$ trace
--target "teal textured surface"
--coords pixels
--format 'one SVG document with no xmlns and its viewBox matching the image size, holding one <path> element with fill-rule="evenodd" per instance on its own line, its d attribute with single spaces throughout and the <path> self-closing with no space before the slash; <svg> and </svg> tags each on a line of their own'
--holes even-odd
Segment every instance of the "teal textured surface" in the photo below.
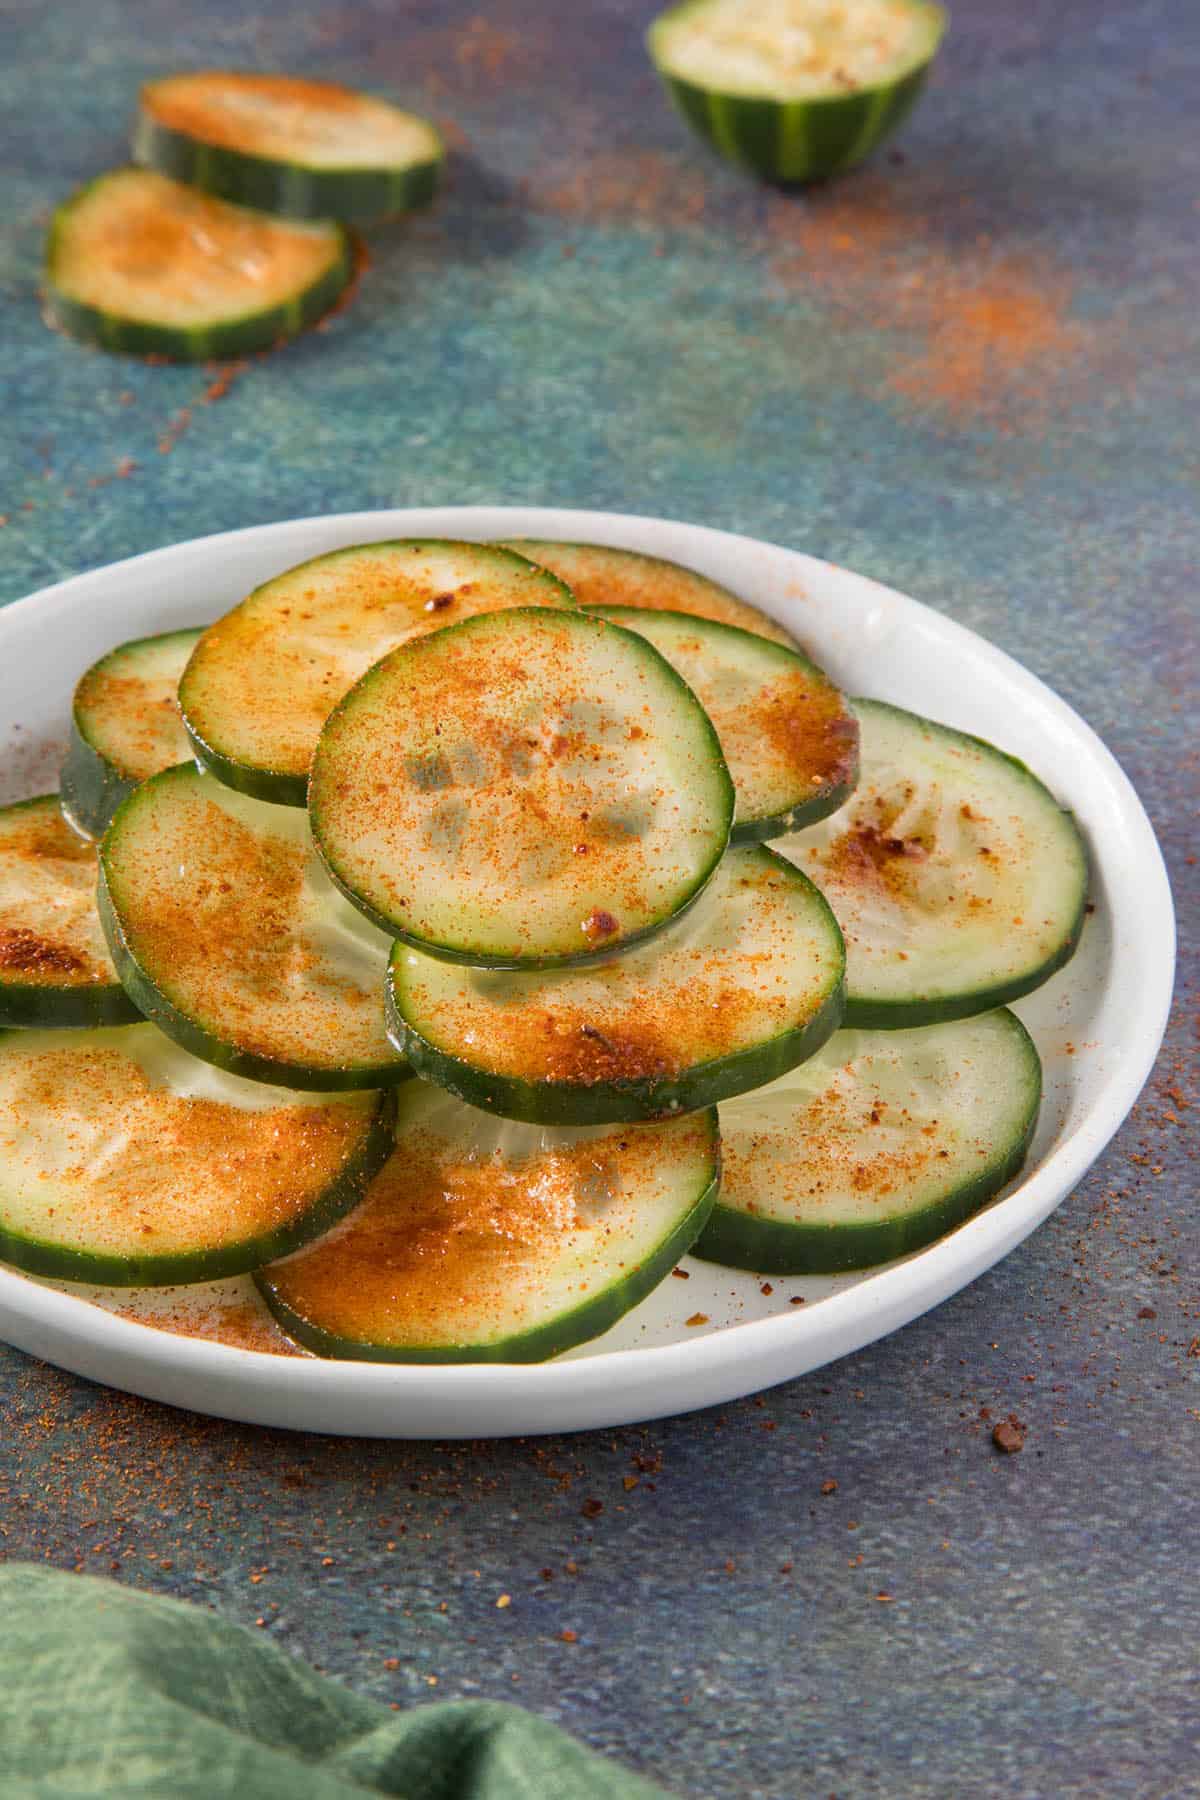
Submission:
<svg viewBox="0 0 1200 1800">
<path fill-rule="evenodd" d="M 678 1792 L 727 1799 L 1143 1795 L 1187 1792 L 1197 1755 L 1191 1545 L 1200 1526 L 1200 1284 L 1194 1155 L 1197 631 L 1197 16 L 1172 0 L 960 0 L 927 92 L 893 143 L 847 178 L 802 197 L 767 191 L 704 151 L 668 107 L 640 44 L 648 13 L 620 0 L 499 0 L 494 7 L 306 0 L 278 15 L 217 0 L 184 16 L 166 0 L 15 1 L 0 17 L 4 436 L 0 600 L 121 556 L 201 533 L 324 510 L 484 501 L 576 504 L 693 519 L 797 546 L 887 581 L 982 631 L 1047 679 L 1101 732 L 1140 789 L 1172 865 L 1185 948 L 1179 1012 L 1140 1108 L 1073 1198 L 1009 1260 L 930 1317 L 836 1367 L 720 1413 L 585 1437 L 470 1447 L 291 1438 L 167 1412 L 3 1352 L 3 1550 L 206 1601 L 384 1701 L 485 1695 L 518 1700 Z M 436 120 L 453 146 L 443 197 L 431 212 L 371 234 L 372 261 L 354 306 L 280 354 L 214 372 L 104 357 L 46 331 L 35 300 L 42 233 L 53 205 L 89 174 L 121 160 L 138 81 L 172 66 L 280 67 L 376 88 Z M 1013 1412 L 1028 1429 L 1021 1455 L 997 1455 L 989 1434 Z"/>
</svg>

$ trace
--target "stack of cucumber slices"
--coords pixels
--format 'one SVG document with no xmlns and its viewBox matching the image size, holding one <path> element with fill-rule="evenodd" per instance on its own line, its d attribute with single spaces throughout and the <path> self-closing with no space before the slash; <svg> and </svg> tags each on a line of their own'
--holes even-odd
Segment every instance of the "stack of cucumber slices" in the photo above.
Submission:
<svg viewBox="0 0 1200 1800">
<path fill-rule="evenodd" d="M 971 1215 L 1019 1171 L 1037 1119 L 1042 1078 L 1036 1047 L 1006 1003 L 1038 986 L 1073 954 L 1085 912 L 1087 862 L 1075 824 L 1027 768 L 986 743 L 878 701 L 848 701 L 777 624 L 701 574 L 627 550 L 576 544 L 401 540 L 350 546 L 281 573 L 210 626 L 119 645 L 80 679 L 61 791 L 0 811 L 0 1256 L 33 1274 L 118 1286 L 174 1284 L 252 1273 L 270 1312 L 299 1346 L 330 1357 L 421 1362 L 544 1359 L 604 1331 L 666 1276 L 684 1253 L 763 1273 L 840 1272 L 912 1252 Z"/>
<path fill-rule="evenodd" d="M 382 100 L 330 83 L 259 73 L 199 72 L 173 75 L 144 86 L 133 136 L 135 164 L 95 178 L 58 209 L 50 229 L 45 260 L 45 307 L 49 321 L 72 335 L 106 349 L 187 361 L 229 358 L 272 347 L 318 321 L 348 291 L 358 262 L 347 227 L 428 205 L 435 195 L 443 159 L 442 142 L 431 124 Z"/>
</svg>

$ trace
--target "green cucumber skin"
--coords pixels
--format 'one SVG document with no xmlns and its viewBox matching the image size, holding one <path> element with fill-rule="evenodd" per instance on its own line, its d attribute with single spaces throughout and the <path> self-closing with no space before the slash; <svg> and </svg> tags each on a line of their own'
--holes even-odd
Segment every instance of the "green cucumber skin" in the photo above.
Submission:
<svg viewBox="0 0 1200 1800">
<path fill-rule="evenodd" d="M 660 59 L 658 43 L 661 28 L 671 19 L 701 8 L 691 0 L 682 0 L 652 23 L 646 37 L 648 53 L 671 100 L 688 125 L 720 154 L 769 182 L 787 187 L 821 181 L 857 166 L 899 127 L 919 98 L 949 22 L 945 8 L 931 3 L 922 6 L 934 27 L 925 59 L 891 81 L 850 93 L 789 100 L 754 95 L 723 93 L 684 79 L 668 70 Z"/>
<path fill-rule="evenodd" d="M 858 753 L 856 748 L 853 770 L 847 780 L 783 811 L 734 822 L 730 834 L 730 847 L 741 844 L 761 843 L 793 833 L 818 822 L 838 810 L 854 793 L 859 777 Z M 637 633 L 636 608 L 625 608 L 594 603 L 581 608 L 586 614 L 602 618 Z M 790 653 L 823 683 L 829 680 L 807 654 L 797 646 Z M 722 626 L 724 630 L 740 631 L 749 638 L 756 635 L 741 627 Z M 676 618 L 688 616 L 661 609 L 664 614 Z"/>
<path fill-rule="evenodd" d="M 304 1215 L 275 1230 L 220 1250 L 202 1250 L 141 1258 L 91 1254 L 9 1232 L 0 1224 L 0 1259 L 32 1275 L 108 1286 L 129 1287 L 189 1284 L 250 1273 L 267 1262 L 286 1256 L 328 1231 L 356 1206 L 392 1151 L 396 1096 L 386 1089 L 379 1094 L 375 1115 L 360 1147 Z"/>
<path fill-rule="evenodd" d="M 858 783 L 856 778 L 822 792 L 818 797 L 791 808 L 787 812 L 743 821 L 732 826 L 730 845 L 764 842 L 788 835 L 816 823 L 840 809 L 852 796 Z"/>
<path fill-rule="evenodd" d="M 444 165 L 444 153 L 401 169 L 309 169 L 223 146 L 211 145 L 166 126 L 143 111 L 136 122 L 132 146 L 135 161 L 186 184 L 252 209 L 296 220 L 336 219 L 348 223 L 364 223 L 430 206 L 437 193 Z"/>
<path fill-rule="evenodd" d="M 968 1220 L 1021 1171 L 1036 1127 L 1036 1105 L 1024 1134 L 1004 1158 L 946 1197 L 915 1214 L 867 1225 L 845 1226 L 791 1225 L 755 1218 L 718 1203 L 691 1254 L 703 1260 L 764 1274 L 791 1275 L 843 1273 L 873 1267 L 924 1248 Z"/>
<path fill-rule="evenodd" d="M 121 776 L 117 769 L 89 744 L 73 719 L 71 727 L 67 754 L 60 774 L 60 800 L 63 814 L 74 829 L 84 836 L 96 839 L 101 837 L 121 803 L 138 785 L 136 781 Z"/>
<path fill-rule="evenodd" d="M 904 1029 L 955 1021 L 989 1011 L 1034 992 L 1070 961 L 1078 949 L 1088 912 L 1091 863 L 1086 840 L 1073 815 L 1061 805 L 1058 809 L 1071 826 L 1081 865 L 1080 887 L 1072 929 L 1059 948 L 1038 967 L 1005 983 L 939 998 L 887 1001 L 857 999 L 848 987 L 844 1024 L 847 1029 Z M 1002 759 L 1033 785 L 1049 795 L 1044 783 L 1020 758 L 971 733 L 936 724 L 888 702 L 873 700 L 866 703 L 875 709 L 926 725 L 933 723 L 938 732 L 985 751 L 989 756 Z"/>
<path fill-rule="evenodd" d="M 255 768 L 230 758 L 207 743 L 185 714 L 183 723 L 197 762 L 201 768 L 226 786 L 253 798 L 301 808 L 307 805 L 308 776 Z"/>
<path fill-rule="evenodd" d="M 497 954 L 475 946 L 464 949 L 438 944 L 404 931 L 349 884 L 325 849 L 321 807 L 316 803 L 309 808 L 313 840 L 328 875 L 341 892 L 371 923 L 397 941 L 451 964 L 501 971 L 532 971 L 580 968 L 607 960 L 614 952 L 612 946 L 560 954 L 520 957 Z M 621 954 L 655 937 L 660 931 L 682 919 L 706 891 L 729 844 L 735 805 L 734 787 L 715 728 L 678 672 L 646 639 L 638 637 L 638 643 L 664 670 L 668 685 L 677 689 L 701 712 L 711 763 L 721 778 L 726 824 L 723 844 L 680 906 L 666 918 L 659 918 L 623 938 L 616 953 Z M 365 683 L 377 680 L 389 657 L 384 657 L 364 674 L 331 711 L 323 731 L 341 714 Z M 463 630 L 476 622 L 472 617 L 443 628 L 439 636 Z M 509 616 L 529 609 L 512 608 Z M 609 626 L 612 631 L 624 631 L 620 626 Z"/>
<path fill-rule="evenodd" d="M 11 1028 L 44 1028 L 83 1029 L 136 1023 L 142 1016 L 121 985 L 53 988 L 37 984 L 0 981 L 0 1030 Z M 4 810 L 12 812 L 28 807 L 42 807 L 58 796 L 41 794 Z M 70 814 L 62 808 L 68 824 L 78 829 Z"/>
<path fill-rule="evenodd" d="M 720 153 L 769 182 L 784 186 L 815 183 L 857 167 L 902 123 L 918 99 L 928 74 L 927 64 L 888 87 L 836 98 L 781 102 L 765 98 L 718 94 L 666 74 L 661 76 L 672 99 L 685 120 Z"/>
<path fill-rule="evenodd" d="M 1087 901 L 1085 888 L 1071 935 L 1047 961 L 1036 969 L 1007 983 L 939 999 L 900 1001 L 857 1000 L 848 991 L 844 1024 L 846 1028 L 890 1030 L 953 1022 L 996 1009 L 1035 991 L 1072 959 L 1078 947 L 1086 917 Z"/>
<path fill-rule="evenodd" d="M 678 1075 L 589 1084 L 531 1080 L 481 1071 L 427 1040 L 403 1015 L 396 994 L 392 961 L 385 986 L 385 1019 L 389 1037 L 407 1058 L 415 1073 L 484 1111 L 531 1123 L 550 1125 L 595 1125 L 660 1120 L 682 1113 L 698 1111 L 768 1083 L 816 1054 L 845 1020 L 844 947 L 839 979 L 818 1011 L 802 1025 L 727 1056 L 696 1065 Z M 836 930 L 832 912 L 826 906 L 829 919 Z"/>
<path fill-rule="evenodd" d="M 417 949 L 435 959 L 457 965 L 496 971 L 533 972 L 578 969 L 608 960 L 613 954 L 622 954 L 648 942 L 664 930 L 683 919 L 701 898 L 716 872 L 719 857 L 684 903 L 666 919 L 660 919 L 623 939 L 618 950 L 600 947 L 570 954 L 518 959 L 477 949 L 460 950 L 436 944 L 399 930 L 395 922 L 373 907 L 346 881 L 326 855 L 315 828 L 314 840 L 326 873 L 345 898 L 371 923 L 388 935 L 398 944 Z"/>
<path fill-rule="evenodd" d="M 54 990 L 27 984 L 0 983 L 0 1028 L 85 1029 L 136 1023 L 143 1017 L 136 1004 L 122 986 Z"/>
<path fill-rule="evenodd" d="M 81 836 L 97 839 L 103 836 L 117 809 L 139 783 L 137 778 L 127 776 L 92 744 L 87 733 L 86 711 L 76 702 L 73 708 L 67 753 L 60 776 L 60 804 L 64 817 Z M 159 633 L 118 646 L 121 652 L 129 652 L 175 639 L 198 636 L 197 629 Z"/>
<path fill-rule="evenodd" d="M 712 1213 L 720 1182 L 720 1140 L 716 1111 L 711 1112 L 710 1125 L 713 1148 L 713 1175 L 684 1217 L 642 1265 L 578 1307 L 543 1326 L 489 1344 L 427 1347 L 363 1344 L 328 1333 L 293 1311 L 271 1288 L 268 1269 L 256 1272 L 253 1279 L 267 1306 L 283 1330 L 305 1348 L 325 1357 L 388 1363 L 459 1364 L 475 1362 L 520 1363 L 544 1361 L 604 1333 L 651 1293 L 695 1244 Z"/>
<path fill-rule="evenodd" d="M 102 927 L 133 1016 L 149 1019 L 167 1036 L 201 1061 L 247 1079 L 307 1092 L 341 1092 L 395 1086 L 412 1076 L 412 1068 L 396 1063 L 325 1069 L 259 1055 L 238 1049 L 208 1031 L 180 1011 L 135 960 L 111 897 L 102 851 L 97 903 Z"/>
<path fill-rule="evenodd" d="M 1027 1047 L 1030 1079 L 1027 1108 L 1021 1131 L 993 1160 L 950 1193 L 915 1212 L 869 1223 L 829 1225 L 788 1223 L 751 1215 L 718 1202 L 692 1253 L 701 1259 L 758 1273 L 786 1275 L 835 1274 L 873 1267 L 926 1247 L 972 1217 L 1022 1170 L 1037 1126 L 1043 1088 L 1041 1061 L 1025 1027 L 1011 1014 L 1013 1024 Z"/>
<path fill-rule="evenodd" d="M 817 1053 L 843 1022 L 844 994 L 840 986 L 806 1025 L 762 1044 L 695 1067 L 678 1077 L 590 1085 L 531 1081 L 485 1074 L 430 1044 L 399 1016 L 389 981 L 385 1006 L 389 1037 L 406 1056 L 416 1074 L 482 1110 L 513 1119 L 545 1125 L 599 1125 L 661 1120 L 683 1113 L 698 1111 L 768 1083 Z"/>
<path fill-rule="evenodd" d="M 48 241 L 42 306 L 49 322 L 77 340 L 116 353 L 186 362 L 227 360 L 270 349 L 317 323 L 345 291 L 355 273 L 355 257 L 349 235 L 341 231 L 341 253 L 331 267 L 310 287 L 285 304 L 209 327 L 180 328 L 112 315 L 63 293 L 54 285 L 55 238 L 71 201 L 55 214 Z"/>
</svg>

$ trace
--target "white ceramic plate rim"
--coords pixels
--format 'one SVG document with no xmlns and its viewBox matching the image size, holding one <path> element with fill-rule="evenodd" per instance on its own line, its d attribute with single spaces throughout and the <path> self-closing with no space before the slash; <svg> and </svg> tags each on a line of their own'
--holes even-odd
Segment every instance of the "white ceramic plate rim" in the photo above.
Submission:
<svg viewBox="0 0 1200 1800">
<path fill-rule="evenodd" d="M 1126 776 L 1095 733 L 1054 693 L 1018 663 L 965 628 L 894 591 L 803 554 L 710 528 L 634 516 L 549 508 L 467 507 L 369 512 L 292 520 L 191 540 L 71 578 L 2 609 L 0 636 L 36 608 L 43 631 L 64 628 L 95 587 L 168 568 L 173 558 L 203 554 L 222 572 L 263 551 L 277 569 L 340 544 L 394 536 L 541 537 L 625 544 L 717 573 L 729 557 L 787 557 L 798 582 L 836 579 L 944 652 L 1004 687 L 1007 698 L 1038 718 L 1104 802 L 1122 856 L 1094 845 L 1097 878 L 1103 880 L 1113 917 L 1115 955 L 1135 954 L 1122 1042 L 1084 1115 L 1010 1195 L 935 1245 L 804 1311 L 738 1324 L 696 1339 L 537 1365 L 396 1366 L 285 1358 L 154 1330 L 0 1268 L 0 1333 L 19 1348 L 89 1377 L 157 1399 L 236 1419 L 291 1428 L 400 1437 L 451 1437 L 546 1432 L 616 1425 L 719 1403 L 809 1371 L 886 1335 L 964 1287 L 1020 1243 L 1070 1192 L 1127 1116 L 1151 1069 L 1164 1031 L 1173 983 L 1174 921 L 1168 881 L 1152 828 Z"/>
</svg>

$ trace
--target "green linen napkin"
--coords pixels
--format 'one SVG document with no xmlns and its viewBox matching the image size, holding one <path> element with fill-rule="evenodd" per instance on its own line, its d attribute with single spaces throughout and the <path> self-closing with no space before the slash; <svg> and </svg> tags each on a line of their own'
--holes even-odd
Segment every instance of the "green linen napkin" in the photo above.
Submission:
<svg viewBox="0 0 1200 1800">
<path fill-rule="evenodd" d="M 130 1592 L 110 1582 L 24 1565 L 0 1567 L 0 1791 L 7 1800 L 75 1800 L 88 1796 L 148 1796 L 170 1800 L 345 1800 L 365 1794 L 400 1796 L 405 1800 L 663 1800 L 662 1791 L 587 1751 L 549 1723 L 500 1702 L 456 1702 L 421 1706 L 398 1715 L 337 1685 L 247 1630 L 177 1601 Z"/>
</svg>

